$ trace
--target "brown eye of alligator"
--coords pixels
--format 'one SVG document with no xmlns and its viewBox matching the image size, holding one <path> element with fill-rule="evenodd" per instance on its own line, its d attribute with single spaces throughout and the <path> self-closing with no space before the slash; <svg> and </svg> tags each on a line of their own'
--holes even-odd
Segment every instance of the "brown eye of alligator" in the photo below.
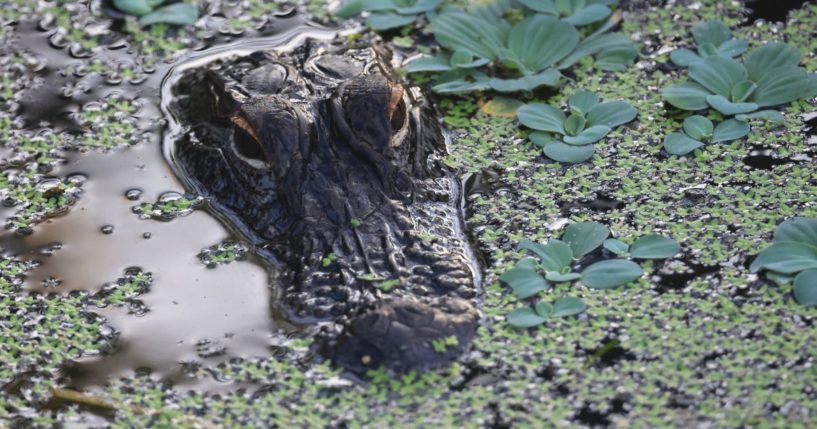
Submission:
<svg viewBox="0 0 817 429">
<path fill-rule="evenodd" d="M 246 159 L 258 161 L 263 163 L 267 162 L 265 155 L 259 143 L 247 132 L 244 129 L 236 127 L 234 131 L 233 145 L 236 152 Z"/>
<path fill-rule="evenodd" d="M 391 93 L 388 108 L 390 119 L 390 125 L 393 133 L 395 133 L 401 129 L 405 121 L 406 113 L 406 106 L 402 97 L 403 95 L 403 89 L 401 85 L 396 85 L 391 88 Z"/>
</svg>

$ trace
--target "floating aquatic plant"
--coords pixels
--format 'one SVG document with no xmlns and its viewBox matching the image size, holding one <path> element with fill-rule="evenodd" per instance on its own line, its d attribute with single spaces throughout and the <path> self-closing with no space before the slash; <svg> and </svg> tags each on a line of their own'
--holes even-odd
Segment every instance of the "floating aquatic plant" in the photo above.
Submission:
<svg viewBox="0 0 817 429">
<path fill-rule="evenodd" d="M 186 3 L 173 3 L 162 6 L 167 0 L 113 0 L 114 6 L 119 10 L 125 13 L 131 14 L 139 17 L 139 23 L 142 27 L 160 23 L 175 25 L 189 25 L 194 23 L 198 18 L 198 10 L 196 6 Z"/>
<path fill-rule="evenodd" d="M 574 271 L 582 258 L 602 246 L 615 255 L 622 258 L 627 257 L 637 259 L 664 259 L 672 257 L 680 251 L 680 245 L 672 239 L 658 235 L 651 234 L 638 238 L 631 246 L 618 239 L 610 239 L 610 230 L 602 224 L 595 222 L 582 222 L 569 225 L 560 239 L 554 239 L 544 244 L 536 243 L 529 240 L 521 240 L 518 249 L 526 251 L 537 257 L 526 257 L 518 261 L 515 266 L 502 274 L 499 279 L 511 288 L 518 299 L 527 299 L 551 288 L 553 283 L 563 283 L 580 280 L 585 286 L 596 289 L 609 289 L 618 287 L 636 280 L 643 275 L 643 271 L 639 265 L 630 260 L 616 258 L 603 260 L 587 266 L 579 273 Z M 522 327 L 534 326 L 544 322 L 552 314 L 547 311 L 562 315 L 556 302 L 549 311 L 548 304 L 539 303 L 533 308 L 523 307 L 514 311 L 508 316 L 508 320 L 512 325 Z M 584 310 L 583 304 L 579 306 L 575 298 L 571 298 L 572 308 Z"/>
<path fill-rule="evenodd" d="M 592 144 L 602 139 L 614 128 L 632 121 L 637 115 L 636 109 L 624 101 L 600 102 L 598 96 L 591 92 L 581 91 L 568 98 L 569 115 L 554 107 L 543 103 L 533 103 L 520 107 L 516 113 L 520 123 L 532 129 L 536 130 L 529 135 L 529 139 L 538 146 L 542 147 L 546 156 L 558 162 L 579 163 L 588 160 L 595 152 Z"/>
<path fill-rule="evenodd" d="M 369 12 L 366 22 L 371 29 L 379 31 L 388 30 L 413 24 L 421 14 L 431 12 L 441 4 L 442 0 L 351 0 L 344 3 L 335 13 L 338 17 L 345 18 L 355 16 L 363 12 Z"/>
<path fill-rule="evenodd" d="M 430 19 L 436 40 L 443 49 L 438 55 L 421 57 L 406 65 L 407 72 L 440 72 L 432 89 L 439 93 L 459 93 L 487 90 L 505 92 L 530 91 L 541 86 L 556 86 L 563 76 L 559 70 L 570 67 L 583 58 L 596 55 L 596 67 L 606 70 L 620 70 L 637 57 L 637 51 L 628 38 L 620 34 L 606 34 L 615 23 L 609 21 L 585 37 L 568 21 L 540 13 L 533 13 L 514 25 L 503 17 L 511 2 L 501 2 L 473 11 L 449 9 Z"/>
<path fill-rule="evenodd" d="M 784 285 L 794 282 L 794 298 L 801 304 L 807 306 L 817 305 L 817 218 L 796 217 L 780 224 L 776 229 L 774 235 L 774 243 L 759 253 L 750 266 L 750 271 L 754 273 L 763 271 L 769 279 L 780 285 Z"/>
<path fill-rule="evenodd" d="M 512 326 L 520 328 L 529 328 L 542 324 L 551 318 L 560 317 L 565 317 L 579 314 L 586 310 L 586 305 L 580 298 L 572 297 L 564 297 L 556 299 L 552 304 L 544 301 L 539 302 L 532 307 L 528 306 L 524 306 L 516 309 L 507 315 L 507 320 Z"/>
<path fill-rule="evenodd" d="M 742 62 L 734 58 L 745 50 L 745 43 L 732 38 L 728 27 L 717 21 L 709 21 L 694 27 L 693 35 L 699 47 L 697 54 L 687 49 L 676 50 L 672 55 L 672 60 L 677 64 L 689 67 L 687 82 L 669 86 L 663 90 L 663 97 L 670 104 L 682 110 L 697 111 L 712 108 L 728 119 L 716 124 L 702 115 L 694 115 L 684 121 L 683 130 L 668 134 L 664 140 L 664 146 L 668 153 L 675 155 L 685 155 L 707 144 L 741 139 L 750 132 L 749 120 L 758 119 L 779 123 L 785 120 L 781 112 L 771 109 L 762 109 L 786 104 L 800 98 L 810 98 L 817 95 L 817 74 L 809 72 L 799 66 L 803 54 L 798 48 L 779 42 L 769 43 L 748 53 Z"/>
<path fill-rule="evenodd" d="M 719 56 L 727 58 L 733 58 L 745 52 L 749 44 L 745 41 L 732 38 L 731 30 L 723 23 L 719 21 L 705 21 L 692 28 L 693 37 L 697 45 L 697 53 L 689 49 L 685 48 L 677 49 L 671 53 L 671 59 L 675 64 L 683 67 L 687 67 L 697 61 L 713 56 Z"/>
</svg>

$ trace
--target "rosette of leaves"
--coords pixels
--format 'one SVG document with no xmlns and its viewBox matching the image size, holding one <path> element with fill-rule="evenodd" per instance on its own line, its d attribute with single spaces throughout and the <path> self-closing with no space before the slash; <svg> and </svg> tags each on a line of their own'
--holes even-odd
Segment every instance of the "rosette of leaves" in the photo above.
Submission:
<svg viewBox="0 0 817 429">
<path fill-rule="evenodd" d="M 559 18 L 576 26 L 583 26 L 601 21 L 609 17 L 612 13 L 610 6 L 618 4 L 618 0 L 517 0 L 527 8 L 536 12 L 552 16 Z"/>
<path fill-rule="evenodd" d="M 364 11 L 369 12 L 366 22 L 367 26 L 376 31 L 382 31 L 402 27 L 414 23 L 420 15 L 434 10 L 441 4 L 442 0 L 351 0 L 344 3 L 335 13 L 340 18 L 349 18 L 357 15 Z"/>
<path fill-rule="evenodd" d="M 671 59 L 677 66 L 687 67 L 699 60 L 713 56 L 719 56 L 727 58 L 734 58 L 746 51 L 748 43 L 742 40 L 732 38 L 731 30 L 721 21 L 706 21 L 697 25 L 692 28 L 692 34 L 697 46 L 697 53 L 689 49 L 685 48 L 677 49 L 671 53 Z"/>
<path fill-rule="evenodd" d="M 544 103 L 533 103 L 522 106 L 517 110 L 517 116 L 520 123 L 534 130 L 528 137 L 534 144 L 543 148 L 544 154 L 555 161 L 567 163 L 579 163 L 588 160 L 594 153 L 594 143 L 602 139 L 614 128 L 632 121 L 637 115 L 636 109 L 624 101 L 600 102 L 598 96 L 591 92 L 579 91 L 568 99 L 569 114 L 567 115 L 560 110 Z"/>
<path fill-rule="evenodd" d="M 817 218 L 796 217 L 783 222 L 776 229 L 774 235 L 774 243 L 759 253 L 750 266 L 750 271 L 754 273 L 764 271 L 767 278 L 782 286 L 794 282 L 794 296 L 798 303 L 805 306 L 817 306 Z"/>
<path fill-rule="evenodd" d="M 119 11 L 139 17 L 139 25 L 144 26 L 161 23 L 175 25 L 190 25 L 196 22 L 198 18 L 198 8 L 194 5 L 181 2 L 167 4 L 167 0 L 113 0 L 114 5 Z"/>
<path fill-rule="evenodd" d="M 500 280 L 513 290 L 518 299 L 527 299 L 551 288 L 553 283 L 561 283 L 579 280 L 586 286 L 596 289 L 612 289 L 634 281 L 643 275 L 643 271 L 639 265 L 630 260 L 614 258 L 595 262 L 582 269 L 580 273 L 574 271 L 580 266 L 582 259 L 602 246 L 616 256 L 640 259 L 665 259 L 674 256 L 680 249 L 679 244 L 673 240 L 659 235 L 651 234 L 639 238 L 631 245 L 617 239 L 610 239 L 610 230 L 603 225 L 595 222 L 582 222 L 569 225 L 560 239 L 551 240 L 545 244 L 524 240 L 520 242 L 519 249 L 527 251 L 536 256 L 523 258 L 512 268 L 502 274 Z M 529 310 L 516 310 L 532 318 L 531 310 L 541 317 L 547 316 L 536 308 L 522 307 Z"/>
<path fill-rule="evenodd" d="M 729 119 L 716 125 L 709 119 L 699 115 L 695 115 L 687 118 L 683 124 L 683 131 L 675 132 L 666 136 L 664 140 L 664 146 L 666 151 L 672 155 L 686 155 L 703 146 L 709 143 L 715 143 L 731 141 L 744 137 L 749 133 L 750 127 L 747 122 L 735 119 Z"/>
<path fill-rule="evenodd" d="M 422 57 L 407 64 L 407 72 L 441 72 L 432 89 L 439 93 L 459 93 L 487 90 L 502 92 L 530 91 L 541 86 L 554 86 L 558 84 L 562 76 L 559 70 L 570 67 L 583 58 L 596 55 L 596 67 L 607 70 L 619 70 L 636 58 L 637 52 L 630 40 L 620 34 L 604 34 L 612 28 L 612 23 L 605 24 L 584 39 L 572 24 L 552 16 L 540 14 L 533 14 L 513 25 L 499 15 L 491 19 L 492 14 L 501 12 L 501 8 L 486 8 L 474 13 L 457 10 L 445 11 L 431 20 L 435 37 L 442 50 L 438 55 Z M 489 68 L 496 73 L 492 77 L 485 71 Z"/>
<path fill-rule="evenodd" d="M 775 42 L 766 45 L 750 52 L 742 63 L 734 59 L 717 56 L 712 56 L 693 62 L 689 67 L 689 77 L 690 81 L 665 88 L 663 94 L 666 101 L 679 109 L 695 111 L 711 107 L 726 116 L 747 115 L 761 108 L 782 105 L 800 98 L 809 98 L 817 95 L 817 74 L 809 73 L 803 68 L 798 66 L 802 57 L 800 50 L 784 43 Z M 753 113 L 752 117 L 772 119 L 780 117 L 771 111 Z"/>
</svg>

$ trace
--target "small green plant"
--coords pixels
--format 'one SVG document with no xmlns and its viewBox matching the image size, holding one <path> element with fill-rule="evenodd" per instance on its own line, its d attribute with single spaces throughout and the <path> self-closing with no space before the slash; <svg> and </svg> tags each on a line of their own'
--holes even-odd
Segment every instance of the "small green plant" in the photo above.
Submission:
<svg viewBox="0 0 817 429">
<path fill-rule="evenodd" d="M 624 101 L 616 101 L 600 103 L 597 95 L 591 92 L 581 91 L 568 98 L 569 116 L 558 109 L 544 103 L 533 103 L 520 107 L 516 113 L 520 123 L 534 130 L 529 136 L 530 141 L 543 148 L 544 154 L 555 161 L 569 163 L 579 163 L 588 160 L 595 152 L 592 144 L 604 138 L 613 128 L 631 122 L 637 115 L 636 109 Z"/>
<path fill-rule="evenodd" d="M 703 146 L 708 143 L 716 143 L 730 141 L 742 138 L 748 134 L 750 130 L 750 125 L 746 122 L 734 119 L 730 119 L 722 122 L 715 126 L 711 120 L 705 117 L 698 115 L 687 117 L 683 124 L 683 132 L 678 132 L 672 133 L 666 136 L 664 142 L 664 146 L 668 153 L 674 155 L 685 155 Z"/>
<path fill-rule="evenodd" d="M 596 222 L 582 222 L 569 225 L 560 239 L 555 239 L 543 244 L 522 239 L 518 249 L 528 251 L 538 258 L 526 257 L 518 261 L 514 267 L 504 272 L 500 277 L 501 282 L 511 288 L 518 299 L 525 300 L 551 288 L 553 283 L 564 283 L 580 280 L 585 286 L 596 289 L 612 289 L 634 281 L 644 274 L 642 268 L 633 261 L 622 259 L 605 259 L 591 264 L 578 273 L 573 271 L 585 256 L 602 246 L 616 256 L 638 259 L 667 259 L 680 252 L 680 245 L 672 239 L 658 235 L 650 234 L 638 238 L 631 246 L 621 240 L 609 238 L 610 232 L 608 228 Z M 532 307 L 528 305 L 516 309 L 506 317 L 512 326 L 523 328 L 539 325 L 552 317 L 575 315 L 585 310 L 585 304 L 577 297 L 563 297 L 552 303 L 540 302 Z"/>
<path fill-rule="evenodd" d="M 419 15 L 433 11 L 441 4 L 442 0 L 348 0 L 334 13 L 340 18 L 349 18 L 364 12 L 369 12 L 366 22 L 368 27 L 377 31 L 382 31 L 402 27 L 414 23 Z"/>
<path fill-rule="evenodd" d="M 573 223 L 567 227 L 561 240 L 554 239 L 543 245 L 527 240 L 520 241 L 519 248 L 531 252 L 537 256 L 539 260 L 528 257 L 518 261 L 515 267 L 503 273 L 500 279 L 511 288 L 519 299 L 525 299 L 551 288 L 551 282 L 568 282 L 580 279 L 583 284 L 593 289 L 608 289 L 618 287 L 638 278 L 644 273 L 640 266 L 631 261 L 622 259 L 608 259 L 593 263 L 582 270 L 580 274 L 574 272 L 575 265 L 586 255 L 602 246 L 616 256 L 640 259 L 665 259 L 677 254 L 680 249 L 679 244 L 670 238 L 652 234 L 641 237 L 630 246 L 618 239 L 608 239 L 610 232 L 608 228 L 596 222 Z"/>
<path fill-rule="evenodd" d="M 459 343 L 457 337 L 454 335 L 446 337 L 432 340 L 432 346 L 433 350 L 437 353 L 445 353 L 449 347 L 456 347 Z"/>
<path fill-rule="evenodd" d="M 794 296 L 797 302 L 805 306 L 817 306 L 817 218 L 796 217 L 780 224 L 776 229 L 774 235 L 774 243 L 759 253 L 750 266 L 750 271 L 754 273 L 764 271 L 767 278 L 782 286 L 794 282 Z"/>
<path fill-rule="evenodd" d="M 439 93 L 460 93 L 489 90 L 504 92 L 530 91 L 541 86 L 556 86 L 563 77 L 559 70 L 569 68 L 583 58 L 596 55 L 596 67 L 605 70 L 621 70 L 637 56 L 637 51 L 628 38 L 620 34 L 606 34 L 614 25 L 610 20 L 585 37 L 568 21 L 540 13 L 534 13 L 514 24 L 503 17 L 510 11 L 510 2 L 499 2 L 492 7 L 484 7 L 474 12 L 457 9 L 447 9 L 430 20 L 436 40 L 443 49 L 438 55 L 418 58 L 406 66 L 407 72 L 440 72 L 432 89 Z"/>
<path fill-rule="evenodd" d="M 697 55 L 686 48 L 673 52 L 672 59 L 676 64 L 689 67 L 689 81 L 664 88 L 662 95 L 669 104 L 682 110 L 697 111 L 713 108 L 727 119 L 717 124 L 704 116 L 694 115 L 684 121 L 683 130 L 668 134 L 664 140 L 664 147 L 671 155 L 685 155 L 707 144 L 730 141 L 745 137 L 751 130 L 748 120 L 759 119 L 781 124 L 784 118 L 781 112 L 771 109 L 760 109 L 786 104 L 800 98 L 809 98 L 817 95 L 817 74 L 808 72 L 799 65 L 802 58 L 802 52 L 793 46 L 777 42 L 767 44 L 748 53 L 743 62 L 733 58 L 745 51 L 746 44 L 732 38 L 728 27 L 717 21 L 708 21 L 693 28 L 693 35 L 699 46 Z"/>
<path fill-rule="evenodd" d="M 160 23 L 175 25 L 190 25 L 196 22 L 198 18 L 198 8 L 194 5 L 186 3 L 173 3 L 162 6 L 167 0 L 113 0 L 114 5 L 119 11 L 139 17 L 139 23 L 142 27 Z"/>
<path fill-rule="evenodd" d="M 725 116 L 753 113 L 760 108 L 782 105 L 800 98 L 808 98 L 817 93 L 817 74 L 809 73 L 803 68 L 798 66 L 803 55 L 798 48 L 782 43 L 777 42 L 768 44 L 749 53 L 743 63 L 734 59 L 717 56 L 711 56 L 692 63 L 689 67 L 689 82 L 670 86 L 662 91 L 665 100 L 679 109 L 692 111 L 713 108 Z"/>
<path fill-rule="evenodd" d="M 697 45 L 697 53 L 689 49 L 685 48 L 677 49 L 671 53 L 671 59 L 677 66 L 688 67 L 696 61 L 713 56 L 719 56 L 727 58 L 734 58 L 746 51 L 748 43 L 742 40 L 732 38 L 731 30 L 723 23 L 719 21 L 705 21 L 693 27 L 692 30 L 693 37 Z"/>
<path fill-rule="evenodd" d="M 532 307 L 526 306 L 518 308 L 508 314 L 507 319 L 512 326 L 520 328 L 527 328 L 539 325 L 551 318 L 560 317 L 565 317 L 580 314 L 586 310 L 586 305 L 581 299 L 574 297 L 563 297 L 556 300 L 552 303 L 541 301 L 536 304 Z"/>
</svg>

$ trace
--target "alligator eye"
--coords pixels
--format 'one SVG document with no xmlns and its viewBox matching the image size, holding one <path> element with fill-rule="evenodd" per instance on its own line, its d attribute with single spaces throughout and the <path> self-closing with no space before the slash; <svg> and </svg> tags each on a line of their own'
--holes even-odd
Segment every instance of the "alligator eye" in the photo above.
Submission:
<svg viewBox="0 0 817 429">
<path fill-rule="evenodd" d="M 234 132 L 233 145 L 236 152 L 244 158 L 258 161 L 266 163 L 266 159 L 263 151 L 260 145 L 248 132 L 240 128 L 235 128 Z"/>
<path fill-rule="evenodd" d="M 395 133 L 402 129 L 406 118 L 406 107 L 405 102 L 403 99 L 403 89 L 401 85 L 396 85 L 391 88 L 391 96 L 389 102 L 388 109 L 390 117 L 390 125 L 393 133 Z"/>
<path fill-rule="evenodd" d="M 233 144 L 235 152 L 243 159 L 258 168 L 266 166 L 267 160 L 262 146 L 253 129 L 247 121 L 241 115 L 233 115 L 229 118 L 234 125 Z"/>
</svg>

